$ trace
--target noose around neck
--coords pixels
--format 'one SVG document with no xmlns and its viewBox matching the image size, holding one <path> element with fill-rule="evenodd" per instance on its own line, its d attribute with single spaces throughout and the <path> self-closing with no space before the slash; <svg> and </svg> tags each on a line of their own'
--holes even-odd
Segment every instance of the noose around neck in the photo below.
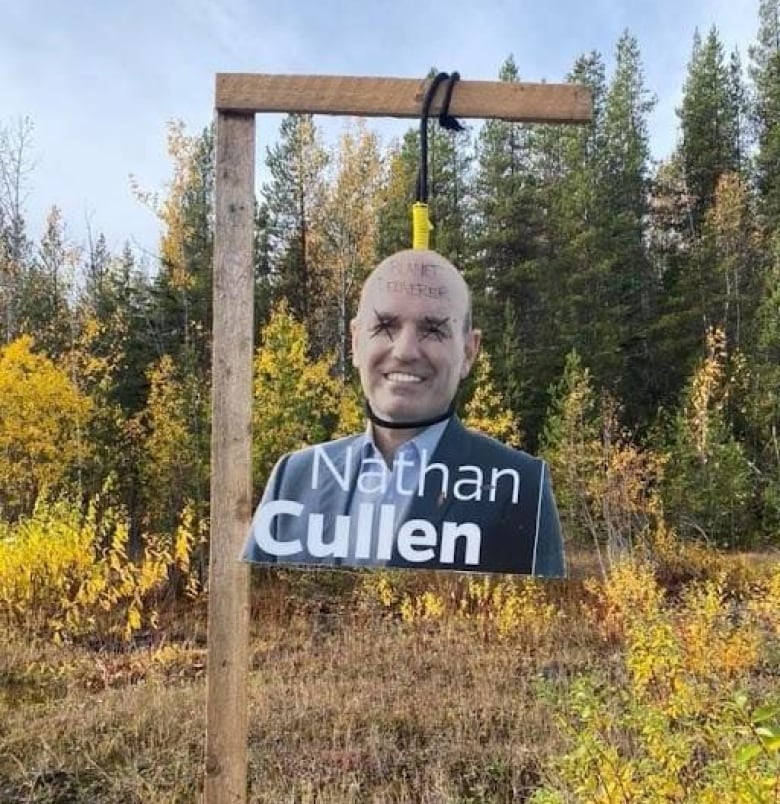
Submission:
<svg viewBox="0 0 780 804">
<path fill-rule="evenodd" d="M 452 401 L 445 412 L 429 418 L 420 420 L 399 422 L 386 420 L 378 416 L 372 409 L 367 399 L 364 402 L 366 413 L 371 422 L 379 426 L 390 429 L 421 429 L 443 421 L 451 417 L 455 411 L 456 401 L 453 397 Z"/>
</svg>

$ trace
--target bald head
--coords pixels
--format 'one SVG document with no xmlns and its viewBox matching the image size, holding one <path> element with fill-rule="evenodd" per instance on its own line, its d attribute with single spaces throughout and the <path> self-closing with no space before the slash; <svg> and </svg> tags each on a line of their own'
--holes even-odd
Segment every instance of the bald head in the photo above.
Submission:
<svg viewBox="0 0 780 804">
<path fill-rule="evenodd" d="M 430 302 L 431 306 L 446 312 L 453 325 L 459 325 L 465 334 L 471 329 L 472 323 L 470 290 L 462 276 L 451 262 L 435 251 L 407 249 L 391 255 L 378 264 L 364 283 L 357 315 L 359 319 L 369 314 L 386 299 L 400 296 Z"/>
<path fill-rule="evenodd" d="M 466 283 L 453 265 L 439 254 L 425 250 L 407 250 L 392 255 L 379 264 L 364 283 L 357 315 L 352 322 L 353 364 L 358 368 L 364 392 L 374 412 L 383 419 L 394 423 L 419 422 L 445 413 L 451 406 L 459 384 L 468 374 L 479 348 L 480 332 L 471 328 L 470 295 Z"/>
</svg>

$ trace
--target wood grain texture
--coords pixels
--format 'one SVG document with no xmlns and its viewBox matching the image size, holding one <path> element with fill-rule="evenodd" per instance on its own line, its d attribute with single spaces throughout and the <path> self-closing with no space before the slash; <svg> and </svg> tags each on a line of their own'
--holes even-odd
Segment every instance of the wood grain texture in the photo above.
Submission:
<svg viewBox="0 0 780 804">
<path fill-rule="evenodd" d="M 221 111 L 304 113 L 374 117 L 419 118 L 426 82 L 418 79 L 250 74 L 231 74 L 216 75 L 216 108 Z M 449 113 L 458 118 L 498 118 L 514 122 L 585 123 L 592 119 L 592 104 L 590 90 L 584 86 L 572 84 L 520 83 L 488 81 L 459 81 L 454 87 Z M 444 96 L 444 86 L 439 86 L 431 108 L 431 115 L 438 114 L 440 103 Z"/>
<path fill-rule="evenodd" d="M 253 333 L 253 288 L 252 267 L 255 154 L 255 115 L 220 113 L 217 118 L 216 151 L 214 278 L 211 503 L 211 529 L 208 598 L 207 714 L 204 801 L 208 804 L 245 804 L 247 783 L 249 594 L 249 566 L 239 561 L 251 520 L 251 413 Z"/>
</svg>

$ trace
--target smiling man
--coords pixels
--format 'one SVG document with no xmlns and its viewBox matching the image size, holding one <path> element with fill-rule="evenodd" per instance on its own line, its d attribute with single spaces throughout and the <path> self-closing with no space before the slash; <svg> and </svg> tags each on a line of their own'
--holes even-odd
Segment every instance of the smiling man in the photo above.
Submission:
<svg viewBox="0 0 780 804">
<path fill-rule="evenodd" d="M 465 280 L 451 264 L 435 252 L 410 250 L 393 255 L 379 265 L 365 282 L 356 318 L 352 322 L 353 363 L 358 370 L 374 427 L 374 439 L 388 462 L 395 447 L 416 435 L 427 420 L 451 415 L 459 382 L 468 375 L 479 348 L 481 333 L 471 327 L 470 296 Z M 411 422 L 411 427 L 398 427 Z"/>
<path fill-rule="evenodd" d="M 254 519 L 244 555 L 250 561 L 358 565 L 381 565 L 562 576 L 565 569 L 559 521 L 546 463 L 463 427 L 454 412 L 458 385 L 470 372 L 480 345 L 480 331 L 472 327 L 470 290 L 452 263 L 433 251 L 409 250 L 392 255 L 377 266 L 363 287 L 357 314 L 351 323 L 353 358 L 365 396 L 368 420 L 365 433 L 287 454 L 275 466 Z"/>
</svg>

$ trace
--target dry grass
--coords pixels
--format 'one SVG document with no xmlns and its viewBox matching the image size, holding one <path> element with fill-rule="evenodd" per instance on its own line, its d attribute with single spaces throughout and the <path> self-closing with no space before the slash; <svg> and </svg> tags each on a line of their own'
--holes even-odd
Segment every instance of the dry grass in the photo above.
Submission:
<svg viewBox="0 0 780 804">
<path fill-rule="evenodd" d="M 579 606 L 583 593 L 581 580 L 548 586 L 548 595 L 563 614 L 542 637 L 502 639 L 476 624 L 446 617 L 436 622 L 406 622 L 354 601 L 358 575 L 263 573 L 257 584 L 250 683 L 250 801 L 263 802 L 522 802 L 545 781 L 549 758 L 563 750 L 565 738 L 555 724 L 556 703 L 577 676 L 596 670 L 602 680 L 622 684 L 620 650 L 587 627 Z M 0 645 L 0 802 L 198 802 L 201 788 L 205 700 L 203 607 L 166 614 L 163 639 L 126 651 L 104 645 L 59 647 L 11 636 Z M 586 576 L 591 569 L 579 563 L 574 576 Z M 436 579 L 440 589 L 450 589 L 451 579 Z M 767 673 L 778 672 L 776 656 Z"/>
<path fill-rule="evenodd" d="M 544 757 L 555 745 L 548 713 L 535 688 L 541 675 L 550 665 L 551 652 L 545 649 L 524 653 L 511 644 L 487 644 L 471 629 L 432 625 L 410 627 L 396 622 L 368 622 L 300 630 L 297 643 L 258 651 L 252 689 L 252 772 L 258 801 L 279 801 L 283 792 L 290 801 L 399 801 L 520 800 L 537 785 Z"/>
</svg>

